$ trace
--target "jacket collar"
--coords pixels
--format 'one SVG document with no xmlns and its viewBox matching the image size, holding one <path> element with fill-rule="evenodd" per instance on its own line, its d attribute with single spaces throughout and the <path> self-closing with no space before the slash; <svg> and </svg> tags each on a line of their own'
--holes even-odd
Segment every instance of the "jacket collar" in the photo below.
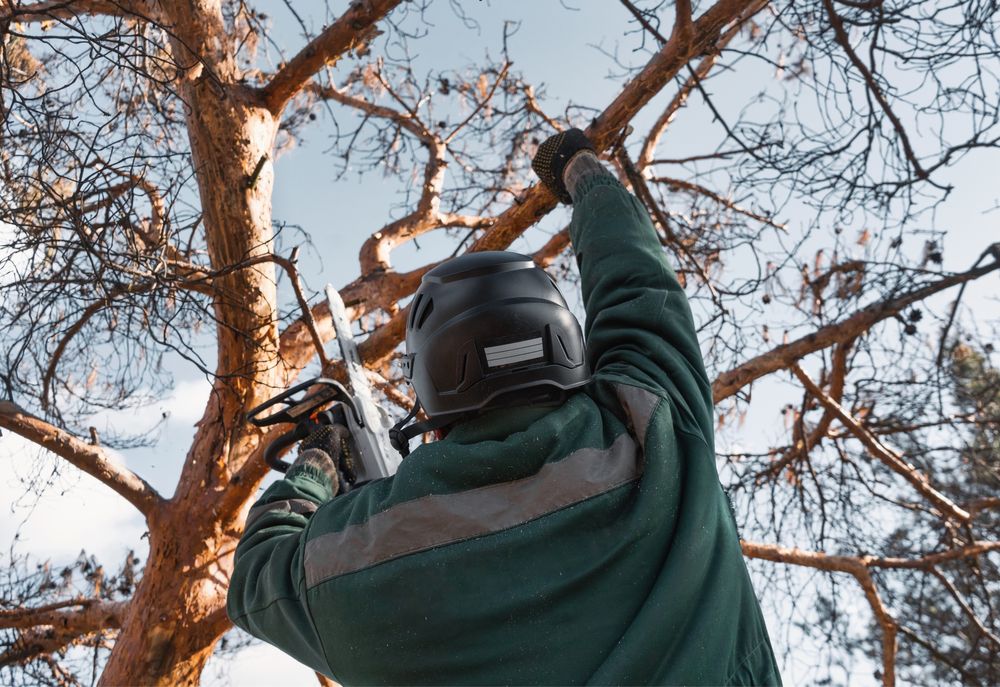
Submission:
<svg viewBox="0 0 1000 687">
<path fill-rule="evenodd" d="M 560 406 L 556 405 L 537 405 L 531 406 L 506 408 L 491 410 L 457 424 L 450 431 L 444 441 L 462 444 L 466 444 L 492 440 L 500 441 L 515 433 L 523 431 L 536 421 Z"/>
</svg>

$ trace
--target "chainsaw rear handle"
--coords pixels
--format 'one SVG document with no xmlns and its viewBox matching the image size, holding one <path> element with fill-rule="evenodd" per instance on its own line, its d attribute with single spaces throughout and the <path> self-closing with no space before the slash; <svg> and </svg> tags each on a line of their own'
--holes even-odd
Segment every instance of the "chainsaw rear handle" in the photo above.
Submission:
<svg viewBox="0 0 1000 687">
<path fill-rule="evenodd" d="M 262 428 L 281 423 L 295 424 L 294 430 L 278 437 L 265 449 L 264 459 L 271 468 L 284 474 L 292 465 L 278 457 L 295 443 L 305 438 L 325 424 L 339 424 L 348 427 L 357 458 L 356 481 L 360 483 L 392 475 L 395 469 L 386 469 L 384 454 L 380 451 L 378 432 L 384 432 L 388 425 L 384 411 L 373 409 L 377 416 L 369 427 L 361 411 L 361 403 L 349 394 L 343 385 L 329 378 L 316 378 L 297 385 L 249 411 L 246 418 L 253 425 Z"/>
<path fill-rule="evenodd" d="M 270 467 L 275 470 L 284 473 L 291 467 L 291 463 L 283 460 L 279 457 L 284 451 L 293 445 L 309 436 L 315 428 L 315 424 L 306 422 L 301 422 L 295 426 L 295 429 L 280 436 L 268 445 L 265 451 L 264 456 L 265 460 Z"/>
<path fill-rule="evenodd" d="M 305 439 L 325 425 L 339 425 L 350 428 L 349 418 L 344 404 L 339 402 L 331 408 L 317 413 L 313 416 L 298 422 L 293 430 L 280 436 L 269 445 L 265 451 L 264 457 L 266 462 L 272 469 L 284 473 L 291 467 L 291 463 L 280 459 L 279 456 L 287 449 L 296 443 Z"/>
<path fill-rule="evenodd" d="M 304 439 L 325 424 L 340 424 L 350 427 L 364 425 L 357 405 L 343 386 L 334 380 L 320 377 L 303 382 L 250 410 L 246 417 L 247 421 L 261 428 L 280 423 L 295 423 L 295 429 L 280 436 L 265 449 L 264 458 L 268 465 L 275 470 L 284 473 L 291 467 L 291 463 L 281 460 L 279 456 L 295 443 Z M 320 409 L 333 404 L 329 411 Z"/>
</svg>

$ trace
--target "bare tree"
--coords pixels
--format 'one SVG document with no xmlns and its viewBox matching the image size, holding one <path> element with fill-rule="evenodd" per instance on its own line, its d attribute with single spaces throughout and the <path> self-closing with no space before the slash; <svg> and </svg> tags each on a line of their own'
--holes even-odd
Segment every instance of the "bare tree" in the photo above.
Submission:
<svg viewBox="0 0 1000 687">
<path fill-rule="evenodd" d="M 0 254 L 15 275 L 3 283 L 0 426 L 35 442 L 106 484 L 145 516 L 150 548 L 140 574 L 132 557 L 111 579 L 88 558 L 55 581 L 51 570 L 12 563 L 0 609 L 1 664 L 23 678 L 71 684 L 86 675 L 64 658 L 68 647 L 91 647 L 104 684 L 194 684 L 229 624 L 224 611 L 227 580 L 244 516 L 266 471 L 261 452 L 274 434 L 245 425 L 244 413 L 290 383 L 318 359 L 330 375 L 341 373 L 321 352 L 332 333 L 328 312 L 301 283 L 297 257 L 309 234 L 284 231 L 272 215 L 273 161 L 325 111 L 333 115 L 333 156 L 343 164 L 412 178 L 400 218 L 373 230 L 360 252 L 360 275 L 341 291 L 364 336 L 360 350 L 387 404 L 408 403 L 396 361 L 410 296 L 432 263 L 405 273 L 393 268 L 392 250 L 435 231 L 451 238 L 455 252 L 508 248 L 557 205 L 527 171 L 541 137 L 579 124 L 648 209 L 693 302 L 714 384 L 722 441 L 736 436 L 758 379 L 795 380 L 783 407 L 763 409 L 788 428 L 785 444 L 720 452 L 721 471 L 743 524 L 744 553 L 763 562 L 767 590 L 822 605 L 821 633 L 841 601 L 823 584 L 803 591 L 779 584 L 788 565 L 818 570 L 828 582 L 852 577 L 874 620 L 864 643 L 882 663 L 881 680 L 893 685 L 899 661 L 937 661 L 944 677 L 969 679 L 955 649 L 938 650 L 940 626 L 910 618 L 915 602 L 898 594 L 915 576 L 934 582 L 977 632 L 950 635 L 982 655 L 977 680 L 996 675 L 999 612 L 995 605 L 996 499 L 956 489 L 945 473 L 977 450 L 971 430 L 997 421 L 956 392 L 949 340 L 969 319 L 940 296 L 1000 270 L 1000 248 L 984 240 L 980 262 L 958 273 L 941 270 L 944 233 L 915 238 L 912 230 L 950 191 L 941 174 L 970 151 L 997 147 L 997 22 L 991 3 L 785 2 L 738 0 L 620 3 L 624 40 L 648 58 L 639 68 L 620 65 L 618 95 L 597 109 L 574 105 L 549 113 L 542 89 L 515 71 L 507 43 L 511 23 L 497 29 L 497 59 L 420 74 L 409 49 L 427 37 L 420 1 L 356 0 L 313 36 L 292 3 L 285 4 L 305 32 L 305 48 L 285 56 L 264 13 L 243 2 L 146 0 L 8 1 L 0 9 L 0 221 L 16 228 Z M 144 440 L 134 433 L 99 437 L 88 421 L 96 412 L 142 406 L 170 386 L 164 361 L 179 357 L 211 376 L 213 386 L 171 498 L 110 458 L 106 449 Z M 711 118 L 718 134 L 694 154 L 668 158 L 671 134 L 688 112 Z M 534 259 L 571 283 L 574 273 L 565 229 L 549 237 Z M 728 74 L 766 75 L 756 98 L 740 107 L 712 92 Z M 859 640 L 844 631 L 837 645 L 846 652 Z M 649 105 L 661 92 L 667 99 L 662 112 Z M 979 577 L 955 582 L 959 569 Z M 912 537 L 886 536 L 904 527 Z"/>
</svg>

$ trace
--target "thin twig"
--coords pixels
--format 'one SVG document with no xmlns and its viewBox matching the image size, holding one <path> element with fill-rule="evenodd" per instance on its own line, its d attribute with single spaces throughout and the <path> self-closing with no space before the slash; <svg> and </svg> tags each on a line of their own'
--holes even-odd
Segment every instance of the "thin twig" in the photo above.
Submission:
<svg viewBox="0 0 1000 687">
<path fill-rule="evenodd" d="M 327 368 L 329 364 L 322 338 L 319 333 L 310 307 L 302 289 L 299 273 L 297 267 L 297 262 L 299 247 L 295 246 L 287 260 L 278 256 L 274 256 L 274 262 L 282 267 L 288 275 L 305 322 L 311 336 L 323 369 Z"/>
<path fill-rule="evenodd" d="M 506 61 L 492 86 L 481 102 L 477 106 L 462 122 L 455 127 L 449 135 L 444 138 L 444 145 L 450 143 L 459 132 L 463 128 L 481 111 L 492 98 L 496 90 L 508 73 L 511 63 Z"/>
</svg>

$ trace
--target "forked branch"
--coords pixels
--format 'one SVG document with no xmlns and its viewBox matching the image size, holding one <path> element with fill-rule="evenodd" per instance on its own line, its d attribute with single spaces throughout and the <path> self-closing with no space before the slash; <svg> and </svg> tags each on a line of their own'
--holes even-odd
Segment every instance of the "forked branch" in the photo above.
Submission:
<svg viewBox="0 0 1000 687">
<path fill-rule="evenodd" d="M 353 0 L 347 11 L 309 43 L 272 77 L 271 81 L 262 89 L 261 96 L 268 109 L 275 114 L 280 113 L 286 103 L 308 84 L 316 73 L 326 65 L 334 62 L 345 53 L 360 46 L 377 22 L 386 16 L 402 0 Z"/>
<path fill-rule="evenodd" d="M 8 649 L 0 654 L 0 666 L 23 665 L 40 657 L 50 656 L 101 631 L 120 629 L 129 601 L 111 601 L 95 599 L 81 599 L 35 608 L 24 608 L 0 611 L 0 629 L 18 631 L 18 636 Z M 65 607 L 70 605 L 75 606 L 71 611 Z"/>
<path fill-rule="evenodd" d="M 753 358 L 730 370 L 719 375 L 713 383 L 713 398 L 716 403 L 735 394 L 745 386 L 762 377 L 779 370 L 788 368 L 798 360 L 812 353 L 857 337 L 877 323 L 894 316 L 910 305 L 953 286 L 979 278 L 1000 268 L 1000 261 L 946 277 L 898 296 L 877 302 L 862 309 L 846 319 L 823 327 L 792 342 L 777 347 Z"/>
<path fill-rule="evenodd" d="M 897 647 L 898 624 L 889 613 L 881 598 L 869 568 L 873 563 L 871 559 L 855 556 L 833 556 L 820 552 L 790 549 L 781 546 L 741 541 L 743 553 L 747 557 L 814 568 L 821 570 L 851 574 L 860 585 L 882 631 L 883 685 L 891 687 L 895 684 L 895 666 Z"/>
<path fill-rule="evenodd" d="M 628 82 L 613 101 L 597 116 L 586 130 L 587 135 L 598 151 L 605 151 L 620 138 L 619 133 L 645 105 L 693 58 L 710 50 L 733 22 L 742 22 L 767 5 L 759 0 L 722 0 L 709 8 L 693 23 L 691 40 L 684 40 L 676 36 L 671 37 L 638 74 Z M 556 206 L 556 198 L 542 185 L 535 185 L 523 193 L 516 204 L 497 217 L 497 222 L 472 245 L 471 251 L 505 249 L 528 227 L 535 223 Z"/>
<path fill-rule="evenodd" d="M 943 516 L 961 523 L 969 522 L 971 516 L 967 511 L 961 508 L 932 486 L 928 478 L 899 454 L 886 446 L 835 400 L 823 391 L 805 372 L 797 362 L 792 364 L 791 369 L 803 386 L 859 440 L 873 457 L 901 476 L 929 501 L 937 507 Z"/>
</svg>

